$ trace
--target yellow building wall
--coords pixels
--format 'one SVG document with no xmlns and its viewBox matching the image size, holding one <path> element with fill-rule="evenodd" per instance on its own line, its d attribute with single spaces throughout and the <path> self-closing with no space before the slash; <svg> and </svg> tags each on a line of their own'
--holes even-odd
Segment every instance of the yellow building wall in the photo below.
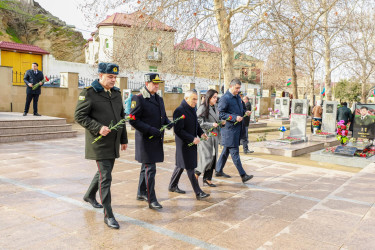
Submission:
<svg viewBox="0 0 375 250">
<path fill-rule="evenodd" d="M 27 70 L 31 69 L 31 65 L 34 61 L 35 62 L 39 64 L 38 70 L 42 71 L 42 55 L 23 53 L 10 51 L 6 51 L 2 50 L 1 53 L 1 66 L 4 66 L 13 67 L 13 85 L 24 85 L 24 83 L 23 79 L 24 75 Z"/>
</svg>

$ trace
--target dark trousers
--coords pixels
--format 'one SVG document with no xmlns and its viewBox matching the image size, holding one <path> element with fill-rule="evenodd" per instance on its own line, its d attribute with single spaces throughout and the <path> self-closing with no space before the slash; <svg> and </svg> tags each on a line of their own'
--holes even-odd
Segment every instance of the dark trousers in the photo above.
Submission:
<svg viewBox="0 0 375 250">
<path fill-rule="evenodd" d="M 99 190 L 100 199 L 104 209 L 104 213 L 105 217 L 110 217 L 108 218 L 114 217 L 112 210 L 111 203 L 111 194 L 110 189 L 112 178 L 111 174 L 114 166 L 115 159 L 108 160 L 96 160 L 98 170 L 93 179 L 84 197 L 85 198 L 90 198 L 94 199 L 96 196 L 96 192 Z"/>
<path fill-rule="evenodd" d="M 26 102 L 24 112 L 27 113 L 28 113 L 31 101 L 33 100 L 33 110 L 34 114 L 38 113 L 38 104 L 39 94 L 27 94 L 26 97 Z"/>
<path fill-rule="evenodd" d="M 177 187 L 182 173 L 183 173 L 184 169 L 176 166 L 172 175 L 169 186 L 169 189 L 173 189 Z M 203 192 L 200 188 L 197 180 L 194 173 L 194 169 L 186 169 L 187 174 L 190 181 L 195 194 L 199 194 L 199 193 Z"/>
<path fill-rule="evenodd" d="M 239 151 L 239 147 L 226 147 L 224 146 L 216 167 L 216 172 L 222 172 L 225 164 L 228 158 L 229 154 L 231 155 L 233 162 L 235 165 L 238 171 L 241 176 L 245 174 L 246 174 L 245 170 L 243 169 L 242 164 L 240 160 Z"/>
<path fill-rule="evenodd" d="M 157 201 L 156 195 L 155 192 L 155 184 L 156 164 L 154 163 L 143 163 L 141 169 L 140 173 L 138 191 L 138 195 L 147 195 L 148 199 L 148 202 L 151 203 Z"/>
<path fill-rule="evenodd" d="M 241 144 L 243 145 L 243 149 L 244 151 L 248 150 L 248 127 L 243 127 L 244 131 L 244 133 L 241 139 Z"/>
</svg>

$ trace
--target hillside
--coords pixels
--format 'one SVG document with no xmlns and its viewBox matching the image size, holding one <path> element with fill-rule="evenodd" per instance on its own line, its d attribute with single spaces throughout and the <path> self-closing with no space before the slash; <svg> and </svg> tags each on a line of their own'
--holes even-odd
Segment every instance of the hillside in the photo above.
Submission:
<svg viewBox="0 0 375 250">
<path fill-rule="evenodd" d="M 0 0 L 0 41 L 10 41 L 20 43 L 25 43 L 38 46 L 45 50 L 50 52 L 56 59 L 65 61 L 78 62 L 84 62 L 84 46 L 86 42 L 81 33 L 74 30 L 66 25 L 66 23 L 55 17 L 43 8 L 36 2 L 34 2 L 34 6 L 14 0 Z"/>
</svg>

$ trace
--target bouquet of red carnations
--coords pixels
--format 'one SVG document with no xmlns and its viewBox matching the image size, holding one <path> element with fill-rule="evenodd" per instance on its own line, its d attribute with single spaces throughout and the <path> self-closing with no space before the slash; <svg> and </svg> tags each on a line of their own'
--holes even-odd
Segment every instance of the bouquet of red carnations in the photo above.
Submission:
<svg viewBox="0 0 375 250">
<path fill-rule="evenodd" d="M 42 81 L 36 84 L 32 87 L 32 90 L 35 90 L 41 86 L 41 84 L 40 83 L 44 84 L 44 83 L 49 81 L 48 77 L 46 75 L 45 77 Z"/>
</svg>

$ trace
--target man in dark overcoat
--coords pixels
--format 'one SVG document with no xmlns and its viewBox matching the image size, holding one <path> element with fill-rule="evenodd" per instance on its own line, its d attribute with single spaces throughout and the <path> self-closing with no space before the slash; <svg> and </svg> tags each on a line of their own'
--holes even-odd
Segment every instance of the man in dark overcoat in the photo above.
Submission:
<svg viewBox="0 0 375 250">
<path fill-rule="evenodd" d="M 118 65 L 110 63 L 99 63 L 99 79 L 95 80 L 90 86 L 82 90 L 79 96 L 75 114 L 75 119 L 79 124 L 85 128 L 85 135 L 86 139 L 85 146 L 85 158 L 95 160 L 98 170 L 91 183 L 84 197 L 85 201 L 90 203 L 93 207 L 98 208 L 104 207 L 104 221 L 110 228 L 118 229 L 119 225 L 113 214 L 111 204 L 111 194 L 110 190 L 112 178 L 112 172 L 115 161 L 115 158 L 119 158 L 119 151 L 121 143 L 121 150 L 126 150 L 128 141 L 127 137 L 126 126 L 124 125 L 117 130 L 110 130 L 109 126 L 111 123 L 115 124 L 125 117 L 120 89 L 114 86 L 116 82 L 116 78 L 119 72 Z M 95 197 L 98 189 L 102 205 L 97 202 Z M 92 143 L 99 135 L 104 136 L 95 143 Z"/>
<path fill-rule="evenodd" d="M 203 199 L 209 196 L 209 194 L 204 193 L 199 186 L 198 181 L 195 176 L 194 170 L 197 166 L 197 145 L 200 141 L 199 136 L 207 140 L 207 136 L 205 135 L 198 122 L 195 109 L 198 99 L 197 92 L 193 90 L 188 90 L 185 94 L 184 100 L 182 101 L 180 106 L 173 112 L 173 120 L 184 115 L 186 118 L 179 121 L 174 125 L 176 148 L 176 166 L 171 178 L 169 186 L 169 191 L 174 192 L 178 186 L 179 180 L 185 168 L 194 191 L 198 200 Z M 190 142 L 194 145 L 189 146 Z"/>
<path fill-rule="evenodd" d="M 136 119 L 129 122 L 136 129 L 135 134 L 135 159 L 142 164 L 140 173 L 137 199 L 147 201 L 148 201 L 150 209 L 160 209 L 163 207 L 158 203 L 155 191 L 155 185 L 156 163 L 164 161 L 163 141 L 164 137 L 164 131 L 160 131 L 161 127 L 170 123 L 170 121 L 167 117 L 163 100 L 164 99 L 157 94 L 159 88 L 159 84 L 165 82 L 159 79 L 159 75 L 155 73 L 150 73 L 145 75 L 146 86 L 140 89 L 140 94 L 133 96 L 131 104 L 131 109 L 130 114 L 135 115 Z"/>
<path fill-rule="evenodd" d="M 243 117 L 242 126 L 242 130 L 241 141 L 240 141 L 243 146 L 243 150 L 245 154 L 253 153 L 255 151 L 249 150 L 248 145 L 249 141 L 248 140 L 248 130 L 250 122 L 250 118 L 251 112 L 250 115 L 245 117 Z M 245 112 L 248 111 L 252 112 L 251 111 L 251 104 L 248 97 L 240 94 L 240 96 L 242 99 L 242 103 L 244 107 Z"/>
<path fill-rule="evenodd" d="M 40 86 L 44 85 L 43 84 L 42 81 L 44 78 L 42 71 L 38 70 L 38 65 L 36 62 L 32 63 L 32 69 L 28 70 L 25 74 L 24 77 L 24 81 L 27 87 L 26 88 L 26 101 L 23 116 L 26 116 L 29 110 L 30 104 L 33 99 L 33 112 L 34 116 L 41 116 L 38 112 L 38 103 L 39 97 L 41 93 L 41 87 L 40 87 L 39 87 L 34 90 L 32 89 L 35 84 L 40 83 Z"/>
<path fill-rule="evenodd" d="M 228 158 L 229 154 L 231 154 L 232 159 L 241 177 L 243 183 L 253 178 L 253 175 L 247 175 L 244 169 L 243 169 L 239 154 L 239 147 L 242 128 L 242 124 L 243 116 L 247 112 L 250 116 L 250 111 L 245 111 L 239 95 L 238 94 L 240 90 L 241 86 L 241 80 L 235 79 L 231 81 L 229 90 L 223 95 L 219 102 L 218 106 L 220 119 L 227 120 L 226 126 L 221 129 L 221 136 L 223 149 L 217 164 L 216 169 L 216 176 L 230 178 L 230 176 L 224 173 L 223 170 L 225 164 Z M 233 123 L 238 122 L 236 125 Z"/>
</svg>

